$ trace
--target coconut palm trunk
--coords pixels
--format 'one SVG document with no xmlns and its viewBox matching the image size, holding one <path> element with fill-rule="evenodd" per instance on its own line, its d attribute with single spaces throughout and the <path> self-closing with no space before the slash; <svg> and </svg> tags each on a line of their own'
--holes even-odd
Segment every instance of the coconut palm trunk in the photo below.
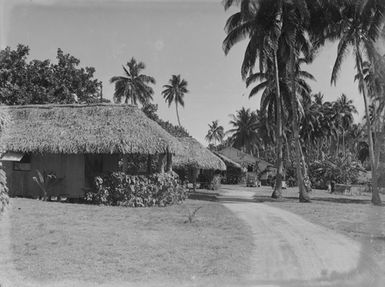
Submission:
<svg viewBox="0 0 385 287">
<path fill-rule="evenodd" d="M 346 154 L 345 153 L 345 140 L 344 135 L 345 131 L 346 130 L 342 129 L 342 153 L 345 157 Z"/>
<path fill-rule="evenodd" d="M 295 157 L 296 163 L 297 179 L 299 190 L 299 202 L 310 202 L 310 198 L 308 193 L 310 190 L 309 182 L 309 178 L 307 172 L 306 164 L 304 161 L 302 150 L 300 142 L 299 125 L 299 121 L 297 112 L 298 110 L 298 104 L 296 95 L 295 72 L 295 57 L 293 49 L 290 52 L 290 61 L 291 93 L 292 91 L 291 100 L 293 120 L 292 126 L 294 138 L 295 146 L 295 151 L 296 155 Z"/>
<path fill-rule="evenodd" d="M 357 66 L 358 72 L 362 81 L 362 87 L 363 85 L 362 93 L 364 101 L 367 131 L 369 140 L 369 155 L 372 174 L 372 198 L 371 200 L 374 205 L 381 205 L 381 199 L 379 193 L 378 187 L 377 186 L 376 167 L 374 151 L 374 145 L 371 125 L 370 120 L 369 106 L 368 104 L 367 93 L 368 89 L 363 75 L 362 58 L 358 41 L 354 44 L 356 45 L 356 50 Z"/>
<path fill-rule="evenodd" d="M 288 136 L 285 143 L 286 145 L 286 149 L 287 163 L 289 163 L 291 159 L 290 156 L 290 150 L 289 143 L 289 139 Z"/>
<path fill-rule="evenodd" d="M 274 68 L 275 72 L 276 90 L 276 124 L 277 144 L 276 148 L 277 160 L 276 165 L 277 163 L 277 171 L 275 185 L 273 193 L 271 198 L 282 198 L 282 190 L 283 168 L 283 150 L 282 137 L 283 139 L 282 127 L 281 98 L 279 80 L 279 74 L 277 57 L 277 53 L 275 50 L 274 57 Z"/>
<path fill-rule="evenodd" d="M 282 198 L 282 190 L 283 168 L 283 146 L 282 117 L 282 108 L 281 101 L 280 84 L 278 62 L 278 56 L 277 58 L 278 50 L 278 46 L 274 50 L 273 58 L 274 64 L 274 69 L 276 89 L 276 136 L 277 144 L 276 148 L 277 160 L 276 164 L 277 166 L 277 171 L 275 185 L 274 190 L 272 194 L 272 198 Z M 282 2 L 280 1 L 277 3 L 279 4 L 277 12 L 275 18 L 275 22 L 277 34 L 276 36 L 277 42 L 280 37 L 283 23 L 282 22 Z"/>
<path fill-rule="evenodd" d="M 180 120 L 179 117 L 178 108 L 178 104 L 179 103 L 175 102 L 176 111 L 177 119 L 179 126 L 181 126 Z"/>
</svg>

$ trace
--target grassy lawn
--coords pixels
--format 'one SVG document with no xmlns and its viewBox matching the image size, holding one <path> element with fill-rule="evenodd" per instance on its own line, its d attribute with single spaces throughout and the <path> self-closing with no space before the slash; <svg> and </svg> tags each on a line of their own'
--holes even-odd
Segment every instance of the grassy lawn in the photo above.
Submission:
<svg viewBox="0 0 385 287">
<path fill-rule="evenodd" d="M 221 277 L 238 278 L 249 270 L 249 252 L 253 247 L 251 231 L 228 210 L 218 203 L 187 200 L 184 204 L 165 208 L 143 208 L 137 209 L 48 202 L 26 199 L 12 199 L 10 212 L 13 261 L 19 273 L 26 278 L 47 282 L 63 280 L 83 280 L 102 283 L 113 281 L 145 282 L 146 280 L 181 281 Z M 197 213 L 193 223 L 185 223 L 190 211 L 199 206 L 203 206 Z"/>
<path fill-rule="evenodd" d="M 298 203 L 298 189 L 290 188 L 283 192 L 284 200 L 280 201 L 275 201 L 270 198 L 272 191 L 271 187 L 262 187 L 257 189 L 255 199 L 259 202 L 263 202 L 272 206 L 287 210 L 302 216 L 311 222 L 322 225 L 341 233 L 361 242 L 366 253 L 370 252 L 373 256 L 385 270 L 385 206 L 373 206 L 370 201 L 370 195 L 353 196 L 343 195 L 333 195 L 321 190 L 313 190 L 312 195 L 312 203 Z M 383 194 L 382 198 L 385 202 L 385 197 Z"/>
</svg>

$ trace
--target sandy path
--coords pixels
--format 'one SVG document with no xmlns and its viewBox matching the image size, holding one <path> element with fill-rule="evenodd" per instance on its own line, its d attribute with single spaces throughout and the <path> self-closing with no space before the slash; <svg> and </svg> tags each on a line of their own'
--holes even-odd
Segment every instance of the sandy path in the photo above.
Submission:
<svg viewBox="0 0 385 287">
<path fill-rule="evenodd" d="M 260 284 L 274 284 L 269 286 L 385 286 L 383 280 L 380 284 L 379 274 L 372 260 L 363 254 L 360 243 L 326 228 L 309 222 L 303 218 L 290 212 L 252 201 L 253 192 L 234 190 L 226 190 L 226 194 L 220 198 L 223 204 L 249 225 L 253 232 L 255 243 L 255 248 L 252 252 L 252 269 L 247 279 L 251 282 L 255 282 L 256 286 L 263 286 Z"/>
</svg>

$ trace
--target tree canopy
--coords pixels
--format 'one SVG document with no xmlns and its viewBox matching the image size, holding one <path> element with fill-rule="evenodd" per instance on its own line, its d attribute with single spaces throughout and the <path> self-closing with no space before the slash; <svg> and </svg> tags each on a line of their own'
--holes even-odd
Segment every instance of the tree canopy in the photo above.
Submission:
<svg viewBox="0 0 385 287">
<path fill-rule="evenodd" d="M 57 62 L 53 63 L 49 60 L 34 60 L 28 61 L 29 52 L 30 50 L 28 46 L 20 44 L 14 50 L 8 47 L 0 51 L 0 103 L 8 105 L 45 104 L 51 103 L 68 104 L 78 102 L 88 103 L 101 101 L 102 82 L 94 78 L 95 68 L 91 67 L 80 67 L 80 60 L 73 56 L 65 53 L 59 48 L 56 55 Z"/>
</svg>

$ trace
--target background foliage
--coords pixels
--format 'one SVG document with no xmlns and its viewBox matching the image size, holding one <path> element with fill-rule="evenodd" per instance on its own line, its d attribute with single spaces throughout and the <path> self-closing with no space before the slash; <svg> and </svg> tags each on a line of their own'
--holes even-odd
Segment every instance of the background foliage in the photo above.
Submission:
<svg viewBox="0 0 385 287">
<path fill-rule="evenodd" d="M 53 103 L 68 104 L 78 102 L 84 102 L 88 103 L 101 101 L 102 85 L 101 81 L 94 78 L 95 68 L 91 67 L 79 68 L 80 60 L 69 54 L 65 54 L 61 49 L 57 49 L 57 63 L 53 63 L 49 60 L 35 60 L 27 61 L 30 50 L 28 46 L 19 44 L 15 50 L 8 47 L 0 51 L 0 103 L 8 105 L 43 104 Z M 103 102 L 107 101 L 104 98 Z"/>
<path fill-rule="evenodd" d="M 167 121 L 165 121 L 160 118 L 159 117 L 157 113 L 158 109 L 158 105 L 156 104 L 147 103 L 147 104 L 142 107 L 142 111 L 151 119 L 155 121 L 164 129 L 169 133 L 174 136 L 177 137 L 188 137 L 190 136 L 186 129 L 182 126 L 176 126 Z"/>
</svg>

